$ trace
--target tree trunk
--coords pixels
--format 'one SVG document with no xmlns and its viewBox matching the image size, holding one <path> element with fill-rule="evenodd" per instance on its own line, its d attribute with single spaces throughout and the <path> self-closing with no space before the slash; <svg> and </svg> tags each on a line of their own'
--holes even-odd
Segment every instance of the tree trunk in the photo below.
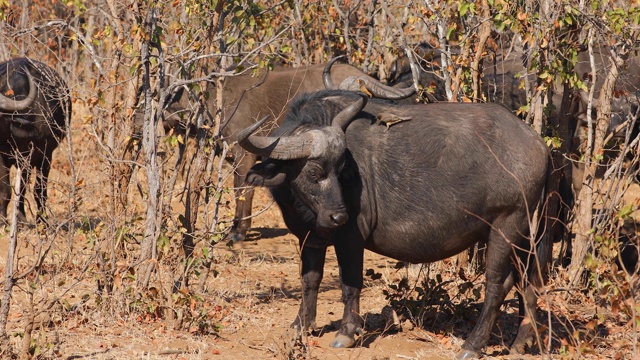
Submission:
<svg viewBox="0 0 640 360">
<path fill-rule="evenodd" d="M 158 209 L 160 190 L 160 169 L 157 157 L 157 139 L 158 115 L 153 106 L 153 98 L 150 80 L 151 68 L 150 58 L 152 37 L 142 45 L 141 54 L 144 69 L 143 80 L 143 88 L 145 100 L 144 111 L 143 142 L 143 150 L 145 154 L 145 162 L 148 191 L 144 238 L 141 248 L 140 260 L 141 266 L 138 275 L 138 283 L 144 288 L 148 287 L 157 257 L 158 221 Z M 156 26 L 155 8 L 151 7 L 147 11 L 145 22 L 147 32 L 150 36 L 154 33 Z"/>
<path fill-rule="evenodd" d="M 480 3 L 482 8 L 482 17 L 480 20 L 482 23 L 478 37 L 478 42 L 473 60 L 471 66 L 471 70 L 473 81 L 473 93 L 472 97 L 474 102 L 480 100 L 481 92 L 481 86 L 482 70 L 480 67 L 485 49 L 486 44 L 491 34 L 491 28 L 492 24 L 490 20 L 491 18 L 490 8 L 486 0 L 482 0 Z"/>
<path fill-rule="evenodd" d="M 17 245 L 18 223 L 18 201 L 15 200 L 17 195 L 21 193 L 21 167 L 18 162 L 17 170 L 14 182 L 14 200 L 12 203 L 12 211 L 7 258 L 5 268 L 4 291 L 0 307 L 0 357 L 9 357 L 12 352 L 11 344 L 6 329 L 10 308 L 12 291 L 15 284 L 14 269 L 14 262 Z"/>
<path fill-rule="evenodd" d="M 593 226 L 593 215 L 594 186 L 595 174 L 600 162 L 596 158 L 603 153 L 604 140 L 609 128 L 611 119 L 611 101 L 615 83 L 617 79 L 622 60 L 619 55 L 612 52 L 611 65 L 602 87 L 598 101 L 596 128 L 592 150 L 585 155 L 586 162 L 583 183 L 578 196 L 577 207 L 578 205 L 573 252 L 569 269 L 570 284 L 576 284 L 582 276 L 584 268 L 584 260 L 588 252 L 592 248 L 594 235 Z M 595 71 L 592 63 L 592 71 Z"/>
</svg>

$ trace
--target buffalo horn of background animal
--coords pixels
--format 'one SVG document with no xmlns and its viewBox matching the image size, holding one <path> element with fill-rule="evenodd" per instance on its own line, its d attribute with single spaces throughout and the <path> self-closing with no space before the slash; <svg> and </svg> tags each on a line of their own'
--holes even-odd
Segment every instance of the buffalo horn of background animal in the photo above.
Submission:
<svg viewBox="0 0 640 360">
<path fill-rule="evenodd" d="M 0 94 L 0 109 L 7 111 L 13 111 L 24 110 L 32 104 L 36 97 L 36 85 L 31 75 L 25 68 L 24 70 L 29 82 L 29 93 L 25 99 L 21 100 L 15 100 L 4 95 L 5 94 Z"/>
<path fill-rule="evenodd" d="M 355 116 L 364 108 L 368 99 L 364 94 L 360 93 L 361 98 L 357 100 L 339 113 L 332 121 L 332 125 L 339 127 L 344 131 L 346 131 L 346 129 Z"/>
<path fill-rule="evenodd" d="M 391 100 L 398 100 L 403 99 L 415 94 L 415 90 L 414 86 L 405 88 L 399 89 L 388 86 L 380 82 L 368 77 L 347 77 L 337 88 L 331 77 L 331 68 L 336 61 L 344 56 L 344 55 L 332 58 L 323 70 L 323 82 L 326 89 L 337 89 L 353 91 L 361 91 L 361 87 L 364 86 L 374 97 Z"/>
<path fill-rule="evenodd" d="M 238 144 L 247 151 L 266 157 L 281 160 L 286 160 L 307 158 L 311 155 L 315 138 L 314 134 L 309 132 L 295 136 L 277 137 L 252 135 L 269 117 L 268 115 L 255 124 L 239 132 L 237 136 Z"/>
</svg>

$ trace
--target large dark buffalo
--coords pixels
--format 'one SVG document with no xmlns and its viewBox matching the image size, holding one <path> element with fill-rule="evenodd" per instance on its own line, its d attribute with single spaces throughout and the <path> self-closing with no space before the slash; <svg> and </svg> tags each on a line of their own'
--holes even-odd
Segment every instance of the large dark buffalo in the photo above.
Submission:
<svg viewBox="0 0 640 360">
<path fill-rule="evenodd" d="M 240 145 L 252 153 L 263 156 L 263 161 L 252 168 L 245 181 L 249 184 L 268 187 L 281 210 L 288 228 L 300 239 L 303 295 L 299 313 L 292 326 L 304 329 L 315 326 L 317 298 L 327 247 L 333 245 L 338 259 L 345 307 L 341 325 L 332 347 L 348 347 L 354 344 L 354 335 L 362 331 L 363 320 L 359 315 L 359 298 L 363 283 L 363 254 L 366 249 L 400 260 L 413 263 L 434 262 L 457 254 L 479 241 L 488 242 L 485 303 L 476 326 L 463 345 L 459 358 L 477 357 L 486 344 L 502 303 L 513 284 L 524 284 L 519 290 L 521 316 L 534 316 L 536 304 L 535 286 L 541 285 L 550 249 L 546 236 L 533 249 L 529 234 L 532 215 L 543 199 L 549 154 L 541 137 L 501 105 L 447 103 L 400 106 L 370 101 L 365 107 L 366 97 L 359 93 L 333 90 L 304 95 L 293 102 L 282 125 L 269 136 L 254 135 L 262 122 L 243 130 L 238 136 Z M 513 347 L 516 351 L 523 351 L 533 326 L 530 321 L 523 321 Z M 388 130 L 378 122 L 378 118 L 389 115 L 412 119 L 395 124 Z"/>
<path fill-rule="evenodd" d="M 238 132 L 266 115 L 270 115 L 273 121 L 261 130 L 263 134 L 267 134 L 281 122 L 291 99 L 297 95 L 324 89 L 323 74 L 326 65 L 314 65 L 296 68 L 284 68 L 273 71 L 263 71 L 257 76 L 246 75 L 227 77 L 224 82 L 222 99 L 221 135 L 231 143 Z M 235 241 L 243 240 L 251 224 L 251 212 L 253 193 L 252 189 L 245 189 L 244 179 L 250 168 L 256 163 L 258 155 L 246 152 L 240 146 L 235 146 L 231 149 L 235 167 L 234 184 L 236 190 L 236 208 L 233 227 L 229 237 Z M 365 86 L 373 95 L 393 99 L 400 99 L 414 94 L 412 86 L 407 89 L 392 89 L 382 84 L 353 66 L 345 64 L 336 64 L 330 72 L 331 76 L 338 84 L 338 88 L 354 90 L 356 86 Z M 209 113 L 214 114 L 217 108 L 215 84 L 211 83 L 208 89 L 209 95 L 207 106 Z"/>
<path fill-rule="evenodd" d="M 35 187 L 35 196 L 38 211 L 37 216 L 40 221 L 45 214 L 45 206 L 47 195 L 47 181 L 51 163 L 52 153 L 65 133 L 65 124 L 71 113 L 70 92 L 62 78 L 52 69 L 45 64 L 26 58 L 16 58 L 0 64 L 0 220 L 6 219 L 8 205 L 12 191 L 9 179 L 10 166 L 15 166 L 21 158 L 28 160 L 28 166 L 21 165 L 23 190 L 17 199 L 20 219 L 25 220 L 24 197 L 24 190 L 27 184 L 31 167 L 35 167 L 37 172 Z"/>
</svg>

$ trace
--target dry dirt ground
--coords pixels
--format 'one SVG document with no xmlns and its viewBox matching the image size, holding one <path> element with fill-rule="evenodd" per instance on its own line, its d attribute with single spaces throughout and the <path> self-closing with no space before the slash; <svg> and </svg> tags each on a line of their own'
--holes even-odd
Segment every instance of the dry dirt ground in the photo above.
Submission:
<svg viewBox="0 0 640 360">
<path fill-rule="evenodd" d="M 205 300 L 193 304 L 210 308 L 220 327 L 218 331 L 205 334 L 194 330 L 175 330 L 168 319 L 140 317 L 126 311 L 104 312 L 95 302 L 96 279 L 80 275 L 87 269 L 79 265 L 64 280 L 56 278 L 54 287 L 34 290 L 39 299 L 56 296 L 61 298 L 50 311 L 36 318 L 33 343 L 48 358 L 75 359 L 412 359 L 452 359 L 472 327 L 482 305 L 483 277 L 466 272 L 467 281 L 460 278 L 451 259 L 422 269 L 418 266 L 400 267 L 394 260 L 367 252 L 365 262 L 367 273 L 361 301 L 361 313 L 365 319 L 365 334 L 354 349 L 334 349 L 328 346 L 334 337 L 343 309 L 340 297 L 337 266 L 334 253 L 330 248 L 318 302 L 318 332 L 305 339 L 306 347 L 292 343 L 289 325 L 297 312 L 301 295 L 297 241 L 286 229 L 277 208 L 272 206 L 254 220 L 249 240 L 231 247 L 219 242 L 214 248 L 217 276 L 209 278 Z M 552 351 L 557 354 L 564 351 L 568 358 L 577 358 L 575 350 L 563 345 L 574 331 L 584 328 L 592 333 L 589 349 L 596 349 L 579 357 L 630 359 L 637 332 L 632 331 L 629 321 L 610 311 L 606 305 L 596 305 L 583 295 L 559 291 L 540 301 L 539 321 L 545 321 L 549 309 L 557 312 L 553 323 L 563 335 L 554 336 Z M 398 326 L 390 326 L 388 312 L 382 310 L 391 301 L 384 291 L 399 283 L 401 278 L 408 277 L 410 287 L 420 286 L 427 272 L 431 282 L 428 290 L 439 297 L 438 304 L 427 308 L 418 327 L 401 316 Z M 488 357 L 521 359 L 541 356 L 509 356 L 505 346 L 515 337 L 517 304 L 507 301 L 486 351 Z M 63 214 L 69 205 L 62 186 L 68 181 L 63 148 L 55 154 L 50 205 L 54 213 Z M 22 289 L 15 289 L 7 328 L 15 347 L 19 348 L 26 317 L 29 312 L 29 300 Z M 104 205 L 105 180 L 98 174 L 83 177 L 84 210 L 88 213 Z M 78 168 L 94 170 L 99 168 L 89 149 L 75 149 Z M 21 255 L 36 249 L 30 240 L 37 230 L 32 228 L 19 236 Z M 9 229 L 5 228 L 0 234 L 0 273 L 4 274 Z M 266 191 L 259 189 L 256 196 L 255 211 L 260 210 L 271 201 Z M 61 258 L 67 239 L 62 236 L 55 243 L 50 257 Z M 78 143 L 91 140 L 86 132 L 78 128 L 73 131 Z M 71 237 L 74 242 L 91 241 L 85 233 Z M 464 283 L 471 284 L 463 293 L 456 293 Z M 594 317 L 600 320 L 593 330 L 589 324 Z M 560 325 L 560 319 L 571 325 Z M 607 331 L 598 331 L 602 325 Z M 60 289 L 72 288 L 61 293 Z"/>
<path fill-rule="evenodd" d="M 97 310 L 89 303 L 60 318 L 60 314 L 46 315 L 36 320 L 35 337 L 42 343 L 56 347 L 54 356 L 66 359 L 270 359 L 299 358 L 336 359 L 450 359 L 463 340 L 452 336 L 434 333 L 427 330 L 416 329 L 384 333 L 385 321 L 380 314 L 387 302 L 382 292 L 382 279 L 368 282 L 362 294 L 361 310 L 366 319 L 367 333 L 362 339 L 361 346 L 353 349 L 334 349 L 328 346 L 336 332 L 335 327 L 342 315 L 337 266 L 333 251 L 329 250 L 324 281 L 319 295 L 318 324 L 323 330 L 307 338 L 308 348 L 292 347 L 289 325 L 297 312 L 300 296 L 299 264 L 297 252 L 297 240 L 286 231 L 276 207 L 272 207 L 256 219 L 248 241 L 229 248 L 221 243 L 216 246 L 219 275 L 210 281 L 210 298 L 207 302 L 220 313 L 220 329 L 217 335 L 194 335 L 187 331 L 174 331 L 169 322 L 158 319 L 129 318 L 116 314 L 112 317 Z M 24 317 L 28 312 L 28 301 L 18 289 L 13 300 L 8 334 L 19 334 L 24 328 Z M 395 261 L 367 252 L 366 268 L 374 269 L 389 281 L 399 276 Z M 81 304 L 79 297 L 91 290 L 93 279 L 84 279 L 86 283 L 77 285 L 64 299 L 71 305 Z M 1 240 L 0 272 L 4 273 L 8 236 L 5 232 Z M 256 210 L 271 201 L 266 192 L 258 190 Z M 16 335 L 12 340 L 18 348 L 21 338 Z"/>
</svg>

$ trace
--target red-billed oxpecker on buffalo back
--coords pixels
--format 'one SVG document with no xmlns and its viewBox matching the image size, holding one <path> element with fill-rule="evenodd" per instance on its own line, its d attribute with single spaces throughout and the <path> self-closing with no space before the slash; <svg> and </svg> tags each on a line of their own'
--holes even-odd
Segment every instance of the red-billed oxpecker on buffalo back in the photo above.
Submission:
<svg viewBox="0 0 640 360">
<path fill-rule="evenodd" d="M 24 190 L 27 186 L 30 171 L 33 166 L 36 170 L 35 197 L 37 205 L 37 219 L 42 220 L 45 215 L 45 206 L 47 195 L 47 182 L 51 164 L 52 153 L 65 134 L 66 125 L 71 115 L 70 92 L 62 78 L 50 67 L 40 62 L 25 58 L 16 58 L 0 64 L 0 222 L 5 221 L 7 214 L 7 207 L 10 200 L 12 191 L 9 179 L 10 167 L 18 164 L 23 158 L 29 163 L 20 165 L 23 187 L 17 200 L 20 220 L 25 221 Z"/>
<path fill-rule="evenodd" d="M 303 296 L 299 312 L 292 326 L 306 330 L 315 327 L 317 296 L 328 246 L 334 246 L 338 260 L 345 307 L 341 325 L 332 347 L 349 347 L 355 344 L 355 334 L 362 332 L 363 321 L 359 314 L 359 300 L 363 282 L 363 254 L 365 249 L 400 260 L 413 263 L 433 262 L 453 256 L 481 240 L 488 243 L 485 302 L 475 327 L 463 345 L 459 357 L 464 359 L 478 357 L 488 338 L 505 297 L 514 284 L 524 284 L 519 290 L 521 316 L 535 316 L 536 300 L 535 287 L 542 286 L 548 257 L 550 246 L 546 236 L 531 236 L 531 219 L 543 200 L 549 155 L 542 138 L 503 106 L 494 104 L 447 103 L 401 106 L 370 100 L 364 93 L 330 90 L 301 96 L 294 100 L 282 125 L 269 136 L 255 135 L 260 123 L 243 130 L 238 136 L 240 146 L 264 159 L 253 167 L 245 179 L 248 184 L 268 186 L 280 208 L 287 226 L 300 239 L 302 268 Z M 532 335 L 533 323 L 523 320 L 512 349 L 522 353 Z M 378 121 L 385 113 L 412 120 L 397 123 L 388 129 Z"/>
</svg>

